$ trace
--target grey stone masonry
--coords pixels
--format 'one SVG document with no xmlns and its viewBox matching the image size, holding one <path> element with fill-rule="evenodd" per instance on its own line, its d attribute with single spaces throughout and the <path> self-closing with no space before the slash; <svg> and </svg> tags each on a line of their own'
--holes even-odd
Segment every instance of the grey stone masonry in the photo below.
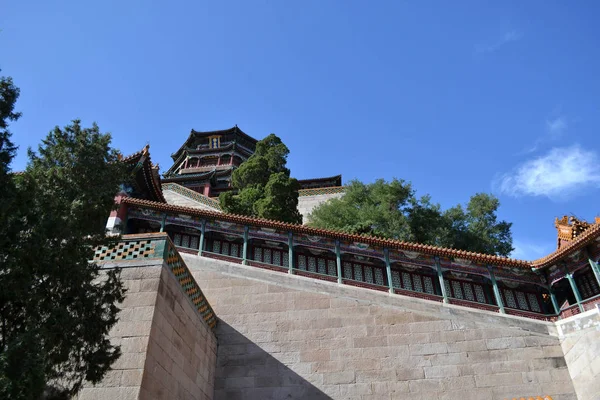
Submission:
<svg viewBox="0 0 600 400">
<path fill-rule="evenodd" d="M 108 400 L 121 399 L 125 400 L 138 399 L 141 386 L 155 305 L 157 297 L 157 289 L 160 281 L 162 266 L 158 266 L 126 268 L 122 270 L 121 277 L 127 292 L 125 299 L 120 306 L 119 321 L 110 332 L 111 342 L 121 346 L 122 355 L 114 364 L 103 380 L 96 385 L 87 384 L 78 394 L 78 400 Z"/>
<path fill-rule="evenodd" d="M 215 376 L 214 399 L 406 399 L 451 400 L 527 398 L 548 395 L 555 400 L 576 400 L 575 392 L 554 324 L 471 309 L 348 286 L 189 255 L 182 255 L 220 320 L 216 331 L 219 343 Z"/>
<path fill-rule="evenodd" d="M 577 315 L 561 321 L 557 323 L 561 341 L 562 350 L 565 355 L 565 360 L 576 392 L 579 400 L 596 400 L 600 399 L 600 310 L 597 308 L 585 313 Z"/>
<path fill-rule="evenodd" d="M 119 321 L 110 332 L 112 342 L 121 346 L 122 354 L 102 381 L 96 385 L 86 385 L 76 397 L 81 400 L 185 399 L 208 400 L 213 398 L 215 374 L 217 343 L 214 333 L 198 313 L 175 277 L 165 264 L 123 268 L 121 275 L 127 290 L 126 297 L 120 306 Z"/>
</svg>

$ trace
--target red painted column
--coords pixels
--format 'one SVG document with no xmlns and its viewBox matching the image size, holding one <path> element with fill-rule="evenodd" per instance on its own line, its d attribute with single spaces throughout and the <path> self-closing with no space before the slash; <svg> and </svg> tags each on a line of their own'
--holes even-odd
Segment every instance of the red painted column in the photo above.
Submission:
<svg viewBox="0 0 600 400">
<path fill-rule="evenodd" d="M 204 188 L 204 196 L 209 197 L 210 193 L 210 184 L 207 184 Z"/>
</svg>

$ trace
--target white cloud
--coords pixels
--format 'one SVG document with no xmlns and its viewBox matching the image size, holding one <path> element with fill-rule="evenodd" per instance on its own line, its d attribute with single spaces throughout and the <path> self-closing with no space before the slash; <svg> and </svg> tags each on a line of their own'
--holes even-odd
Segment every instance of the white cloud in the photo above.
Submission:
<svg viewBox="0 0 600 400">
<path fill-rule="evenodd" d="M 600 160 L 595 152 L 582 149 L 578 144 L 569 147 L 555 148 L 542 156 L 525 162 L 510 173 L 504 175 L 497 181 L 495 186 L 502 192 L 516 197 L 523 196 L 545 196 L 555 199 L 564 199 L 585 187 L 600 187 Z"/>
<path fill-rule="evenodd" d="M 515 239 L 513 243 L 514 250 L 510 255 L 511 258 L 523 260 L 527 260 L 531 261 L 542 257 L 547 255 L 552 251 L 552 247 L 548 245 L 544 245 L 536 244 L 531 242 L 523 241 Z"/>
<path fill-rule="evenodd" d="M 556 139 L 561 137 L 564 132 L 568 129 L 568 126 L 566 118 L 560 116 L 554 119 L 546 121 L 547 129 L 552 139 Z"/>
<path fill-rule="evenodd" d="M 515 30 L 511 30 L 503 34 L 500 39 L 499 39 L 494 43 L 490 45 L 479 46 L 476 48 L 477 52 L 482 53 L 491 53 L 497 51 L 501 47 L 511 42 L 516 42 L 522 38 L 522 34 Z"/>
</svg>

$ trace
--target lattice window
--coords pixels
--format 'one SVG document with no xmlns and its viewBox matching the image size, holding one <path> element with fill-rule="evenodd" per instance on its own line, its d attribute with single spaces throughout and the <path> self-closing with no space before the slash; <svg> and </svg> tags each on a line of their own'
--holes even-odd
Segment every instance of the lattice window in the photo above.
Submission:
<svg viewBox="0 0 600 400">
<path fill-rule="evenodd" d="M 537 296 L 533 293 L 527 293 L 527 297 L 529 301 L 530 307 L 531 305 L 531 310 L 535 312 L 541 312 L 541 309 L 538 300 Z"/>
<path fill-rule="evenodd" d="M 327 260 L 327 265 L 328 275 L 335 276 L 337 276 L 337 266 L 336 261 L 329 259 L 331 260 Z"/>
<path fill-rule="evenodd" d="M 327 274 L 326 264 L 326 260 L 322 258 L 319 258 L 318 261 L 318 271 L 319 273 L 324 275 Z"/>
<path fill-rule="evenodd" d="M 423 279 L 425 290 L 425 292 L 431 294 L 435 294 L 435 289 L 434 287 L 432 278 L 428 276 L 424 276 Z"/>
<path fill-rule="evenodd" d="M 446 293 L 447 296 L 452 297 L 452 294 L 450 282 L 448 280 L 444 280 L 444 285 Z"/>
<path fill-rule="evenodd" d="M 289 256 L 288 252 L 283 252 L 283 263 L 282 265 L 287 267 L 288 265 L 289 267 Z"/>
<path fill-rule="evenodd" d="M 281 262 L 281 252 L 279 251 L 274 250 L 273 253 L 273 264 L 278 265 L 282 265 Z"/>
<path fill-rule="evenodd" d="M 270 264 L 272 263 L 272 253 L 271 249 L 264 249 L 263 254 L 264 252 L 264 262 Z"/>
<path fill-rule="evenodd" d="M 523 310 L 529 310 L 529 307 L 527 303 L 526 298 L 524 293 L 520 291 L 516 291 L 516 295 L 518 303 L 519 308 Z"/>
<path fill-rule="evenodd" d="M 232 244 L 231 245 L 231 255 L 235 257 L 240 257 L 239 250 L 239 245 L 234 243 Z"/>
<path fill-rule="evenodd" d="M 378 285 L 384 286 L 385 284 L 384 276 L 383 274 L 383 270 L 379 268 L 375 268 L 374 270 L 375 274 L 375 283 Z"/>
<path fill-rule="evenodd" d="M 182 235 L 182 241 L 181 246 L 184 247 L 189 248 L 190 242 L 190 237 L 187 235 Z"/>
<path fill-rule="evenodd" d="M 365 282 L 370 283 L 374 283 L 373 278 L 373 268 L 369 266 L 365 266 L 364 268 L 365 278 Z"/>
<path fill-rule="evenodd" d="M 512 308 L 518 308 L 513 294 L 511 290 L 505 289 L 504 290 L 504 295 L 506 302 L 507 307 Z"/>
<path fill-rule="evenodd" d="M 190 247 L 194 249 L 198 249 L 199 239 L 197 236 L 191 236 L 190 245 Z"/>
<path fill-rule="evenodd" d="M 414 290 L 419 292 L 423 292 L 423 288 L 421 278 L 421 276 L 412 274 L 414 275 L 412 275 Z"/>
<path fill-rule="evenodd" d="M 470 301 L 475 301 L 475 298 L 471 284 L 467 283 L 463 283 L 464 294 L 466 299 Z"/>
<path fill-rule="evenodd" d="M 315 257 L 310 257 L 309 255 L 308 260 L 308 271 L 313 272 L 317 272 L 316 260 Z"/>
<path fill-rule="evenodd" d="M 263 253 L 262 248 L 258 247 L 255 247 L 254 250 L 254 260 L 257 261 L 262 261 L 262 257 Z"/>
<path fill-rule="evenodd" d="M 213 241 L 213 252 L 216 253 L 220 253 L 221 251 L 221 242 L 217 240 Z"/>
<path fill-rule="evenodd" d="M 358 281 L 364 281 L 363 276 L 362 270 L 362 266 L 358 264 L 354 264 L 354 279 Z"/>
<path fill-rule="evenodd" d="M 224 241 L 222 244 L 222 254 L 227 255 L 231 254 L 230 253 L 230 246 L 229 242 Z"/>
<path fill-rule="evenodd" d="M 485 294 L 482 286 L 480 285 L 474 285 L 475 293 L 476 297 L 476 301 L 482 303 L 486 303 Z"/>
<path fill-rule="evenodd" d="M 298 269 L 304 270 L 308 269 L 306 267 L 306 257 L 303 255 L 299 255 L 298 258 Z"/>
<path fill-rule="evenodd" d="M 402 287 L 405 289 L 409 290 L 413 290 L 411 277 L 409 273 L 405 272 L 402 272 Z"/>
<path fill-rule="evenodd" d="M 343 272 L 344 278 L 348 279 L 352 279 L 352 268 L 351 263 L 347 262 L 344 262 L 343 265 Z"/>
<path fill-rule="evenodd" d="M 392 271 L 392 286 L 396 288 L 401 288 L 401 284 L 400 273 L 397 271 Z"/>
<path fill-rule="evenodd" d="M 462 291 L 461 283 L 457 281 L 451 281 L 452 287 L 454 293 L 454 297 L 458 299 L 464 299 L 464 297 Z"/>
<path fill-rule="evenodd" d="M 181 234 L 176 233 L 174 236 L 173 241 L 176 246 L 181 246 Z"/>
</svg>

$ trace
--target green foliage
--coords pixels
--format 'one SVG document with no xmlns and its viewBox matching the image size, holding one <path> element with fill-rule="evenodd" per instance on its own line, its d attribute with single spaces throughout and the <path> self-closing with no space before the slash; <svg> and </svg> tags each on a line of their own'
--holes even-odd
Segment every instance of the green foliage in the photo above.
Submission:
<svg viewBox="0 0 600 400">
<path fill-rule="evenodd" d="M 482 253 L 508 256 L 512 250 L 511 224 L 505 221 L 498 221 L 496 213 L 499 206 L 499 200 L 490 194 L 479 193 L 473 196 L 464 209 L 460 204 L 443 212 L 439 204 L 432 203 L 430 196 L 416 197 L 410 183 L 395 179 L 389 182 L 380 179 L 371 184 L 365 184 L 355 180 L 350 182 L 343 197 L 330 200 L 315 208 L 309 217 L 311 226 L 328 229 L 336 229 L 355 234 L 366 234 L 406 241 L 460 249 Z"/>
<path fill-rule="evenodd" d="M 290 177 L 290 172 L 286 165 L 289 150 L 277 135 L 271 134 L 257 143 L 255 153 L 232 174 L 232 183 L 237 192 L 223 192 L 219 198 L 222 209 L 228 213 L 232 213 L 278 220 L 283 222 L 300 223 L 303 219 L 297 209 L 299 184 L 297 180 Z"/>
<path fill-rule="evenodd" d="M 78 120 L 63 129 L 55 128 L 40 145 L 37 154 L 29 149 L 29 162 L 25 173 L 14 176 L 16 192 L 0 194 L 4 203 L 12 204 L 11 213 L 2 215 L 1 225 L 7 234 L 0 250 L 0 399 L 70 398 L 79 390 L 84 380 L 99 382 L 121 351 L 108 341 L 108 332 L 117 320 L 117 303 L 123 300 L 124 290 L 117 269 L 101 275 L 99 265 L 89 262 L 97 245 L 108 245 L 115 240 L 105 236 L 106 218 L 114 204 L 114 196 L 125 176 L 123 165 L 117 161 L 117 152 L 110 147 L 110 135 L 101 133 L 96 125 L 91 128 L 82 128 Z"/>
</svg>

